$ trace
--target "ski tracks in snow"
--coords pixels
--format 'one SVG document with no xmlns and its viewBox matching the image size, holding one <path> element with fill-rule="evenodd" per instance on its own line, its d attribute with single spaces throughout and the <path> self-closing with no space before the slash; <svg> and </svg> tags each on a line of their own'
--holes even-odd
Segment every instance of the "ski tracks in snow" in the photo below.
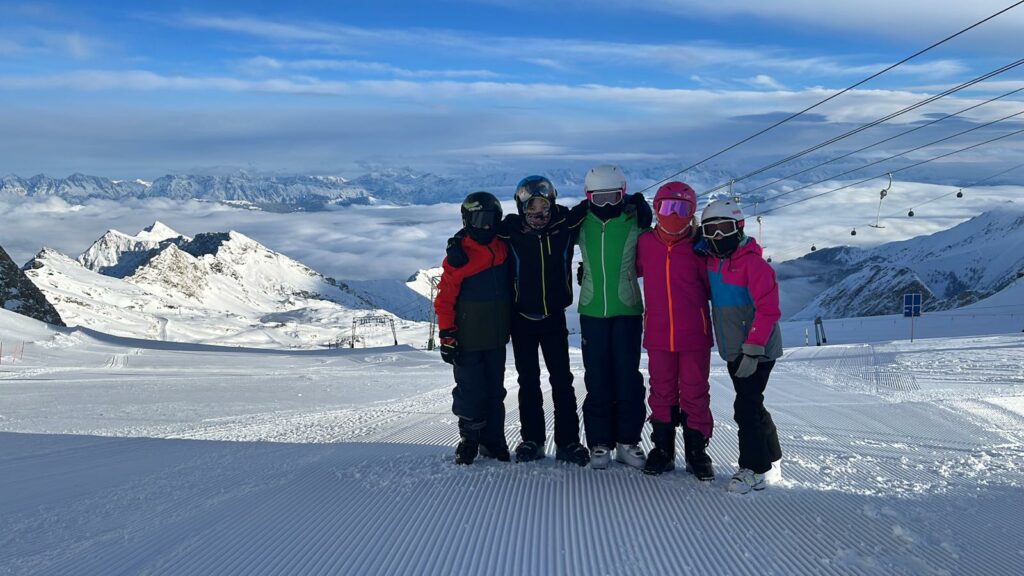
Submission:
<svg viewBox="0 0 1024 576">
<path fill-rule="evenodd" d="M 363 389 L 420 382 L 416 392 L 342 407 L 284 409 L 274 402 L 261 411 L 149 428 L 150 438 L 1 434 L 0 495 L 0 574 L 595 574 L 1024 574 L 1024 543 L 1014 528 L 1024 512 L 1024 456 L 1019 435 L 1024 412 L 1012 396 L 987 397 L 999 384 L 974 373 L 976 385 L 964 398 L 939 390 L 924 364 L 946 361 L 919 354 L 910 378 L 898 375 L 908 361 L 901 350 L 855 346 L 796 350 L 778 363 L 766 395 L 784 447 L 783 480 L 764 492 L 737 497 L 724 490 L 736 462 L 736 429 L 731 419 L 732 386 L 719 362 L 713 364 L 712 407 L 717 426 L 709 449 L 719 476 L 702 484 L 684 472 L 680 453 L 675 472 L 652 478 L 618 463 L 603 472 L 554 461 L 550 395 L 545 385 L 549 457 L 535 463 L 515 464 L 482 459 L 465 468 L 450 463 L 458 432 L 450 408 L 450 369 L 413 352 L 353 358 L 354 367 L 269 368 L 268 387 L 281 374 L 303 379 L 293 390 L 311 391 L 333 382 L 358 398 Z M 509 358 L 506 435 L 512 447 L 518 439 L 517 385 Z M 573 351 L 573 372 L 582 374 L 579 352 Z M 223 385 L 221 370 L 205 385 Z M 575 386 L 582 406 L 583 378 Z"/>
</svg>

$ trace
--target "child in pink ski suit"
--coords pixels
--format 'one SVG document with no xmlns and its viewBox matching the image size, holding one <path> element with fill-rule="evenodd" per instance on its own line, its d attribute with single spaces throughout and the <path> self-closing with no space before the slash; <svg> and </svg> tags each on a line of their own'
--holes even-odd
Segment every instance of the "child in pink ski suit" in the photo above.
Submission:
<svg viewBox="0 0 1024 576">
<path fill-rule="evenodd" d="M 637 252 L 638 275 L 644 277 L 644 346 L 648 351 L 650 382 L 649 405 L 653 447 L 643 471 L 647 474 L 657 475 L 674 469 L 676 426 L 683 426 L 685 468 L 703 481 L 715 477 L 711 460 L 705 452 L 712 433 L 713 421 L 710 409 L 709 378 L 711 348 L 713 344 L 708 302 L 709 288 L 705 257 L 694 251 L 694 244 L 698 238 L 695 216 L 697 201 L 695 191 L 685 183 L 669 182 L 660 187 L 654 199 L 654 210 L 657 215 L 657 227 L 639 236 Z"/>
</svg>

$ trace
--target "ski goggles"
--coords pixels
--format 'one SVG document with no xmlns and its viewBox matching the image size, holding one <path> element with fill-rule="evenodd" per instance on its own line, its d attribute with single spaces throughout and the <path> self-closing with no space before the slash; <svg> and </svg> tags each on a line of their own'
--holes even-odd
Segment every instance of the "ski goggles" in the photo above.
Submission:
<svg viewBox="0 0 1024 576">
<path fill-rule="evenodd" d="M 709 238 L 722 238 L 736 234 L 739 229 L 737 221 L 729 219 L 722 219 L 702 224 L 701 227 L 704 237 Z"/>
<path fill-rule="evenodd" d="M 500 213 L 487 210 L 483 210 L 468 213 L 465 218 L 466 225 L 472 228 L 479 229 L 489 229 L 497 226 L 500 218 Z"/>
<path fill-rule="evenodd" d="M 540 179 L 530 180 L 521 183 L 517 189 L 515 195 L 516 201 L 521 204 L 525 203 L 534 197 L 542 197 L 551 202 L 556 198 L 557 192 L 553 186 L 549 181 Z"/>
<path fill-rule="evenodd" d="M 656 209 L 658 214 L 662 216 L 669 216 L 675 214 L 685 218 L 691 217 L 694 213 L 694 207 L 689 201 L 678 199 L 664 199 L 657 203 Z"/>
<path fill-rule="evenodd" d="M 588 199 L 595 206 L 605 206 L 617 204 L 622 201 L 624 194 L 622 188 L 613 188 L 609 189 L 600 189 L 587 192 Z"/>
</svg>

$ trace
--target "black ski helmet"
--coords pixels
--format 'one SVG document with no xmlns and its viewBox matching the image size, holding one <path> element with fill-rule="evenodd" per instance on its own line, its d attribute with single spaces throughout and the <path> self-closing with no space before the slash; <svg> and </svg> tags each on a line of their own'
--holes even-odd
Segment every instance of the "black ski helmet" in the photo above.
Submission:
<svg viewBox="0 0 1024 576">
<path fill-rule="evenodd" d="M 548 178 L 537 175 L 532 175 L 524 178 L 518 183 L 514 197 L 519 215 L 523 215 L 526 208 L 532 198 L 537 197 L 545 198 L 553 207 L 558 192 Z"/>
<path fill-rule="evenodd" d="M 461 211 L 463 226 L 472 239 L 484 244 L 489 243 L 497 233 L 497 227 L 502 218 L 502 207 L 497 198 L 491 193 L 483 191 L 470 193 L 461 204 Z"/>
</svg>

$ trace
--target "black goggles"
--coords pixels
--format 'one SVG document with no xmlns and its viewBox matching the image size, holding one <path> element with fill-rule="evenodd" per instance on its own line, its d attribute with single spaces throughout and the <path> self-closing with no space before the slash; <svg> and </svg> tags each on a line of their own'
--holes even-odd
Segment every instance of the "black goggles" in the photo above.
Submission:
<svg viewBox="0 0 1024 576">
<path fill-rule="evenodd" d="M 468 213 L 465 217 L 465 223 L 468 227 L 478 229 L 488 229 L 493 228 L 498 224 L 500 217 L 500 213 L 488 210 L 481 210 Z"/>
<path fill-rule="evenodd" d="M 534 197 L 542 197 L 548 199 L 550 203 L 555 200 L 557 193 L 550 181 L 537 179 L 539 180 L 531 180 L 521 183 L 517 189 L 515 195 L 517 202 L 521 204 L 525 203 Z"/>
</svg>

